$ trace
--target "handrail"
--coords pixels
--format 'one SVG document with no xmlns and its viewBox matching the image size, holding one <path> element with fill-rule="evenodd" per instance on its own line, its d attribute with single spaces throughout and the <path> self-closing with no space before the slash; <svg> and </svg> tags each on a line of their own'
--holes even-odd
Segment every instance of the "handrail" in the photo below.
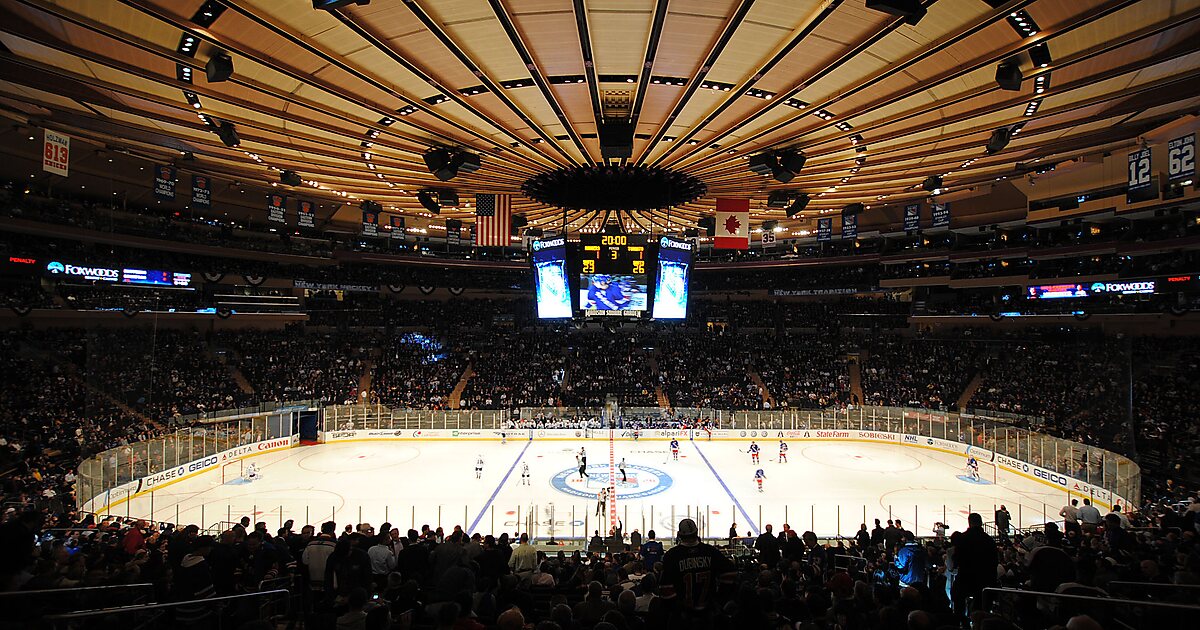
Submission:
<svg viewBox="0 0 1200 630">
<path fill-rule="evenodd" d="M 276 589 L 276 590 L 200 599 L 163 603 L 122 606 L 73 612 L 45 616 L 48 621 L 68 621 L 103 615 L 111 615 L 131 613 L 154 610 L 164 610 L 186 605 L 193 605 L 202 603 L 206 606 L 239 600 L 248 600 L 257 598 L 276 597 L 290 598 L 290 592 L 285 589 Z"/>
<path fill-rule="evenodd" d="M 135 583 L 130 584 L 92 586 L 50 589 L 6 591 L 0 593 L 0 599 L 15 597 L 35 597 L 41 595 L 50 595 L 61 596 L 75 594 L 89 593 L 99 591 L 117 591 L 143 589 L 154 589 L 154 583 Z"/>
<path fill-rule="evenodd" d="M 1091 596 L 1075 595 L 1023 589 L 988 587 L 983 590 L 985 608 L 990 607 L 994 602 L 991 596 L 1002 595 L 1014 595 L 1024 597 L 1052 598 L 1070 601 L 1143 606 L 1155 609 L 1166 610 L 1181 609 L 1200 612 L 1200 605 L 1160 602 Z"/>
</svg>

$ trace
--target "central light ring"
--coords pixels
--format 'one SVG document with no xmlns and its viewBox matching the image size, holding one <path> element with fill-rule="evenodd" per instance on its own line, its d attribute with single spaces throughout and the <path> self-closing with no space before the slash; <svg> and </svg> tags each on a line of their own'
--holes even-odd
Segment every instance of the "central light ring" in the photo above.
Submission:
<svg viewBox="0 0 1200 630">
<path fill-rule="evenodd" d="M 572 210 L 624 210 L 641 211 L 672 207 L 687 203 L 706 195 L 707 185 L 691 175 L 666 169 L 627 165 L 588 165 L 561 169 L 536 175 L 522 184 L 522 191 L 527 197 L 547 205 Z"/>
</svg>

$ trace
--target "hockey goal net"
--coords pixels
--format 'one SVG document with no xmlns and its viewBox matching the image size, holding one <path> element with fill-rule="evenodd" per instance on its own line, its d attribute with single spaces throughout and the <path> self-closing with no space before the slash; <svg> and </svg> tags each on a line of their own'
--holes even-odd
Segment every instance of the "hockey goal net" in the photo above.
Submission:
<svg viewBox="0 0 1200 630">
<path fill-rule="evenodd" d="M 229 482 L 243 477 L 244 467 L 244 461 L 239 459 L 225 463 L 221 468 L 221 479 L 222 485 Z"/>
</svg>

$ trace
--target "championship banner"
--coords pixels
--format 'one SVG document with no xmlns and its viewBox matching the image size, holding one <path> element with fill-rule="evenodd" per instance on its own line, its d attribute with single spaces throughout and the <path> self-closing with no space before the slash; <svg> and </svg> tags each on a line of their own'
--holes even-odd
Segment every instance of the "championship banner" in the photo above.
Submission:
<svg viewBox="0 0 1200 630">
<path fill-rule="evenodd" d="M 267 220 L 271 222 L 286 224 L 286 206 L 287 196 L 280 194 L 270 194 L 267 196 L 268 202 L 268 213 Z"/>
<path fill-rule="evenodd" d="M 298 226 L 304 228 L 315 228 L 315 213 L 313 209 L 313 202 L 302 200 L 298 202 Z"/>
<path fill-rule="evenodd" d="M 211 180 L 207 176 L 194 174 L 192 177 L 192 204 L 200 208 L 207 209 L 211 208 Z"/>
<path fill-rule="evenodd" d="M 167 165 L 159 165 L 155 167 L 154 188 L 154 196 L 161 200 L 174 201 L 176 197 L 176 192 L 175 188 L 176 180 L 176 170 L 173 166 Z"/>
<path fill-rule="evenodd" d="M 920 204 L 911 204 L 904 207 L 903 227 L 906 232 L 913 232 L 919 230 L 920 218 Z"/>
<path fill-rule="evenodd" d="M 858 227 L 857 223 L 858 215 L 856 214 L 843 213 L 842 218 L 842 222 L 841 235 L 843 239 L 857 239 Z"/>
<path fill-rule="evenodd" d="M 69 146 L 70 140 L 69 136 L 45 129 L 44 134 L 43 171 L 67 177 L 69 173 Z"/>
<path fill-rule="evenodd" d="M 405 238 L 405 218 L 401 216 L 390 215 L 391 235 L 391 239 L 402 240 Z"/>
<path fill-rule="evenodd" d="M 948 227 L 950 224 L 950 203 L 935 203 L 931 204 L 932 224 L 933 227 Z"/>
<path fill-rule="evenodd" d="M 817 242 L 831 241 L 832 237 L 832 218 L 828 217 L 824 218 L 819 218 L 817 222 Z"/>
<path fill-rule="evenodd" d="M 378 235 L 378 214 L 375 212 L 367 211 L 363 211 L 362 216 L 362 233 L 364 236 L 375 237 Z"/>
</svg>

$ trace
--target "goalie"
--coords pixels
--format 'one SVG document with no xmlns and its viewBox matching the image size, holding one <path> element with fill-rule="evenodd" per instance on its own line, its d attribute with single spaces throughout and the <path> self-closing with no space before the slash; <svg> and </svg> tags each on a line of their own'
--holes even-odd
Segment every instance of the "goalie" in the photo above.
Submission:
<svg viewBox="0 0 1200 630">
<path fill-rule="evenodd" d="M 248 463 L 244 470 L 242 478 L 245 482 L 249 482 L 261 479 L 261 474 L 256 464 L 254 463 Z"/>
<path fill-rule="evenodd" d="M 981 480 L 978 461 L 976 459 L 973 455 L 969 455 L 966 463 L 965 470 L 966 473 L 972 480 L 977 482 Z"/>
</svg>

